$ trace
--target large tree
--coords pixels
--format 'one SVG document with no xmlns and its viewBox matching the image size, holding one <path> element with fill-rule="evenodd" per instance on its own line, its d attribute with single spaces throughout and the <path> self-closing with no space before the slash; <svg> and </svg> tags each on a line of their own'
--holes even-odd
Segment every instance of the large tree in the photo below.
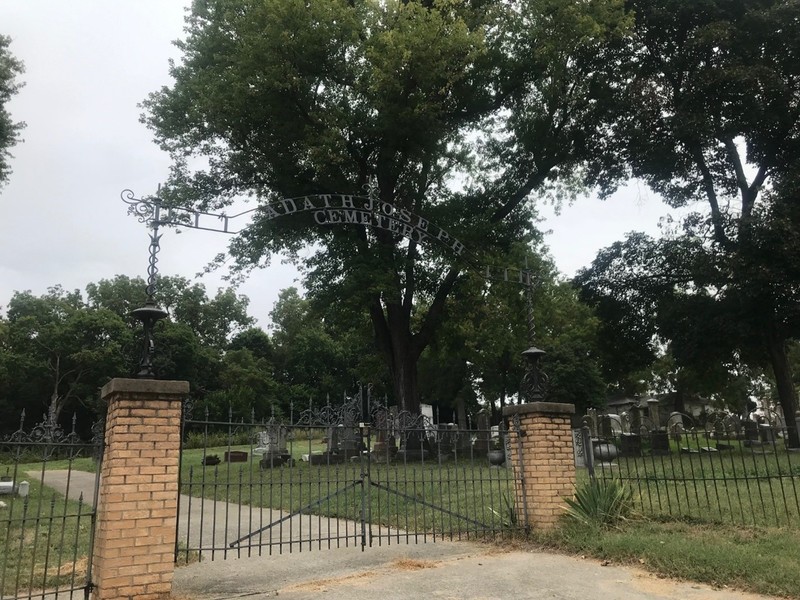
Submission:
<svg viewBox="0 0 800 600">
<path fill-rule="evenodd" d="M 657 275 L 666 290 L 681 289 L 683 306 L 684 328 L 706 324 L 709 309 L 736 335 L 717 335 L 725 344 L 732 343 L 741 351 L 757 348 L 772 368 L 793 445 L 799 445 L 794 415 L 798 402 L 786 356 L 786 342 L 798 333 L 791 304 L 798 281 L 785 279 L 797 269 L 774 269 L 774 261 L 792 263 L 791 252 L 779 258 L 762 250 L 776 238 L 770 224 L 780 203 L 766 200 L 764 191 L 796 169 L 800 148 L 800 2 L 776 0 L 628 0 L 625 5 L 636 14 L 635 32 L 621 47 L 620 65 L 628 83 L 617 91 L 619 119 L 609 131 L 609 145 L 616 148 L 631 175 L 642 178 L 672 206 L 684 208 L 690 213 L 667 247 L 662 245 L 655 254 L 672 262 L 668 266 L 652 265 L 652 272 L 641 278 L 641 267 L 653 259 L 640 260 L 627 274 L 629 287 L 651 288 Z"/>
<path fill-rule="evenodd" d="M 9 163 L 10 156 L 9 149 L 19 141 L 19 132 L 25 124 L 14 122 L 6 106 L 10 99 L 19 90 L 21 83 L 16 79 L 24 71 L 22 63 L 9 52 L 10 38 L 0 35 L 0 188 L 7 180 L 11 171 Z"/>
<path fill-rule="evenodd" d="M 414 213 L 443 228 L 468 247 L 501 253 L 532 226 L 526 199 L 585 163 L 602 145 L 602 124 L 609 79 L 616 70 L 606 57 L 606 42 L 620 35 L 626 24 L 619 0 L 576 3 L 568 0 L 465 1 L 419 0 L 305 2 L 298 0 L 206 0 L 195 2 L 187 19 L 186 40 L 177 43 L 184 57 L 171 69 L 175 84 L 149 96 L 144 117 L 160 144 L 174 156 L 174 171 L 164 194 L 169 201 L 208 208 L 224 206 L 236 195 L 250 195 L 261 205 L 285 197 L 334 192 L 356 194 L 374 177 L 379 200 L 393 205 L 400 216 Z M 418 411 L 417 361 L 439 325 L 448 296 L 459 283 L 464 263 L 453 263 L 453 254 L 468 254 L 452 243 L 449 255 L 398 235 L 397 231 L 354 225 L 344 228 L 309 227 L 314 222 L 298 214 L 277 222 L 261 211 L 250 228 L 231 246 L 242 267 L 262 265 L 272 252 L 313 244 L 320 250 L 308 265 L 307 287 L 334 291 L 338 298 L 355 299 L 369 312 L 377 345 L 391 373 L 394 399 L 405 409 Z"/>
<path fill-rule="evenodd" d="M 34 419 L 38 419 L 45 413 L 52 422 L 59 422 L 65 410 L 71 416 L 74 411 L 91 416 L 97 411 L 98 389 L 112 377 L 125 372 L 126 348 L 130 347 L 132 336 L 123 319 L 111 311 L 103 308 L 90 308 L 85 305 L 78 291 L 68 292 L 57 286 L 38 298 L 28 292 L 15 293 L 8 305 L 1 361 L 5 363 L 8 379 L 0 390 L 6 394 L 5 403 L 12 411 L 10 416 L 25 408 Z M 88 426 L 84 418 L 81 425 Z"/>
<path fill-rule="evenodd" d="M 6 317 L 0 317 L 0 408 L 11 417 L 0 429 L 15 426 L 15 416 L 24 408 L 33 419 L 39 419 L 43 413 L 62 424 L 75 412 L 80 413 L 82 433 L 105 408 L 99 404 L 98 390 L 112 377 L 123 376 L 134 370 L 140 350 L 141 323 L 130 316 L 131 311 L 145 302 L 145 283 L 141 278 L 118 277 L 87 285 L 86 300 L 78 290 L 67 291 L 57 285 L 39 297 L 27 292 L 16 292 L 8 303 Z M 190 380 L 193 395 L 200 398 L 211 393 L 219 410 L 215 416 L 225 416 L 229 403 L 249 416 L 252 407 L 262 416 L 269 413 L 269 406 L 274 399 L 272 373 L 268 352 L 268 336 L 259 330 L 240 331 L 253 321 L 246 313 L 247 299 L 226 289 L 209 299 L 203 286 L 178 277 L 163 277 L 157 300 L 171 309 L 171 318 L 159 322 L 155 364 L 160 377 Z"/>
</svg>

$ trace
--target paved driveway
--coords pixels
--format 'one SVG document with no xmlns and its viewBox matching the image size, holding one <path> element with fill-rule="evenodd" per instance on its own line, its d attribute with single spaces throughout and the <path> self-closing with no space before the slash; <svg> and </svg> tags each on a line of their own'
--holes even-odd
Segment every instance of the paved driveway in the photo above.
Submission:
<svg viewBox="0 0 800 600">
<path fill-rule="evenodd" d="M 233 559 L 195 564 L 177 569 L 174 590 L 181 599 L 216 600 L 244 598 L 256 600 L 278 597 L 285 600 L 309 600 L 323 598 L 333 600 L 403 600 L 410 599 L 467 600 L 511 599 L 518 600 L 761 600 L 767 597 L 712 589 L 702 585 L 661 579 L 637 569 L 612 566 L 600 566 L 600 562 L 538 552 L 502 551 L 492 546 L 461 542 L 373 548 L 363 552 L 351 549 L 326 550 L 268 557 Z"/>
<path fill-rule="evenodd" d="M 602 565 L 597 561 L 516 549 L 506 551 L 495 546 L 464 542 L 438 542 L 417 545 L 393 544 L 370 548 L 363 552 L 358 547 L 304 550 L 297 552 L 236 558 L 234 553 L 226 560 L 208 560 L 178 568 L 175 576 L 174 595 L 183 600 L 264 599 L 278 597 L 290 600 L 309 600 L 323 598 L 335 600 L 403 600 L 420 598 L 442 600 L 483 600 L 496 599 L 535 600 L 763 600 L 768 597 L 714 589 L 703 585 L 665 580 L 633 568 Z M 216 539 L 236 539 L 241 521 L 249 522 L 260 517 L 262 512 L 233 504 L 207 502 L 202 504 L 205 523 L 213 522 Z M 65 492 L 69 482 L 69 496 L 77 499 L 81 492 L 90 500 L 93 496 L 94 474 L 73 472 L 68 482 L 65 471 L 46 472 L 45 484 Z M 179 525 L 182 536 L 192 536 L 200 515 L 198 499 L 193 499 L 193 523 L 183 520 Z M 271 518 L 280 513 L 265 510 Z M 188 497 L 181 496 L 181 503 L 188 503 Z M 226 514 L 234 519 L 218 518 Z"/>
</svg>

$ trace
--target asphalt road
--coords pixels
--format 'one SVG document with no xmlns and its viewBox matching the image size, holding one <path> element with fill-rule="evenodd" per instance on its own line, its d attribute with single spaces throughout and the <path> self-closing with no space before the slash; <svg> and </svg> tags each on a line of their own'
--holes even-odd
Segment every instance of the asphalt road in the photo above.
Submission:
<svg viewBox="0 0 800 600">
<path fill-rule="evenodd" d="M 294 552 L 277 553 L 238 558 L 231 552 L 226 559 L 205 560 L 176 569 L 173 596 L 182 600 L 223 600 L 243 598 L 257 600 L 278 597 L 290 600 L 309 600 L 321 598 L 336 600 L 400 600 L 421 598 L 441 600 L 480 600 L 501 599 L 530 600 L 765 600 L 769 597 L 709 588 L 703 585 L 662 579 L 638 569 L 602 564 L 594 560 L 466 542 L 439 542 L 423 544 L 393 544 L 363 550 L 358 547 L 323 549 L 293 546 Z M 182 536 L 193 536 L 202 510 L 205 523 L 214 523 L 215 539 L 235 539 L 241 531 L 242 517 L 248 528 L 255 519 L 276 517 L 279 511 L 253 510 L 233 504 L 205 502 L 201 504 L 194 498 L 191 521 L 184 519 L 178 524 Z M 44 483 L 77 499 L 82 492 L 87 500 L 93 497 L 94 474 L 80 472 L 48 471 Z M 219 519 L 225 515 L 237 515 L 232 519 Z M 181 503 L 189 503 L 188 497 L 182 496 Z M 355 527 L 342 521 L 339 526 Z"/>
</svg>

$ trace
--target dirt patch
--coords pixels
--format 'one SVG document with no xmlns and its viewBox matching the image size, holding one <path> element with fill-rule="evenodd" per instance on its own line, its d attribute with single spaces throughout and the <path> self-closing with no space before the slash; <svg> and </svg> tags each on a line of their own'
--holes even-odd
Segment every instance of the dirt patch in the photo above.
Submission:
<svg viewBox="0 0 800 600">
<path fill-rule="evenodd" d="M 363 583 L 365 580 L 370 579 L 378 574 L 374 571 L 368 571 L 361 573 L 357 573 L 340 577 L 316 580 L 304 582 L 288 586 L 282 589 L 281 592 L 296 591 L 313 591 L 320 592 L 337 585 L 357 583 Z"/>
<path fill-rule="evenodd" d="M 324 592 L 333 587 L 344 585 L 355 585 L 364 584 L 374 578 L 386 575 L 386 571 L 403 571 L 408 572 L 439 567 L 443 561 L 424 560 L 405 558 L 401 558 L 393 561 L 386 566 L 386 570 L 373 570 L 331 578 L 313 580 L 290 585 L 283 588 L 280 592 L 301 591 Z"/>
<path fill-rule="evenodd" d="M 59 566 L 58 571 L 58 576 L 63 576 L 75 574 L 76 578 L 82 578 L 86 576 L 88 567 L 88 557 L 84 557 L 78 558 L 74 563 L 70 561 Z"/>
<path fill-rule="evenodd" d="M 633 577 L 630 585 L 639 591 L 671 599 L 691 598 L 691 600 L 708 600 L 719 598 L 719 592 L 706 585 L 688 582 L 680 582 L 667 578 L 663 578 L 656 575 L 631 569 Z M 722 586 L 719 590 L 724 590 L 728 600 L 762 600 L 766 597 L 742 592 L 730 590 L 726 586 Z"/>
<path fill-rule="evenodd" d="M 74 577 L 77 581 L 86 577 L 88 566 L 88 557 L 78 557 L 74 562 L 71 560 L 58 566 L 54 565 L 49 566 L 47 570 L 47 578 L 56 577 L 60 578 L 69 577 Z M 37 565 L 34 570 L 34 579 L 38 579 L 44 576 L 44 565 Z"/>
<path fill-rule="evenodd" d="M 391 567 L 397 570 L 408 571 L 414 571 L 418 570 L 438 567 L 441 563 L 441 561 L 434 561 L 404 558 L 392 561 Z"/>
</svg>

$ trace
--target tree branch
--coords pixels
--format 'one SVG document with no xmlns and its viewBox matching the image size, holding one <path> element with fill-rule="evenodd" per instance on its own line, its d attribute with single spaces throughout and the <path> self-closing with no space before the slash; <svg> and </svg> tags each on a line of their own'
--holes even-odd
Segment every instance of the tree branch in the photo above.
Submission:
<svg viewBox="0 0 800 600">
<path fill-rule="evenodd" d="M 701 173 L 703 188 L 710 205 L 711 209 L 712 222 L 714 230 L 714 237 L 717 242 L 723 245 L 727 246 L 729 241 L 725 233 L 718 201 L 714 185 L 713 177 L 706 163 L 699 144 L 694 143 L 692 149 L 692 153 L 694 156 L 696 164 Z"/>
<path fill-rule="evenodd" d="M 509 200 L 494 212 L 490 219 L 492 223 L 498 222 L 506 217 L 527 197 L 530 192 L 545 181 L 550 174 L 552 168 L 548 168 L 545 172 L 539 171 L 529 177 L 512 196 Z"/>
<path fill-rule="evenodd" d="M 748 218 L 750 215 L 756 199 L 768 175 L 768 170 L 766 166 L 762 165 L 759 169 L 753 181 L 748 189 L 747 202 L 743 200 L 742 211 L 743 217 Z"/>
<path fill-rule="evenodd" d="M 739 153 L 732 138 L 725 138 L 723 142 L 727 150 L 730 159 L 733 164 L 735 172 L 737 183 L 742 195 L 743 203 L 747 195 L 749 188 Z"/>
<path fill-rule="evenodd" d="M 430 342 L 434 332 L 442 317 L 446 300 L 453 288 L 457 280 L 460 273 L 460 267 L 452 266 L 441 285 L 438 289 L 431 305 L 426 314 L 419 332 L 412 337 L 411 344 L 411 351 L 415 361 Z"/>
<path fill-rule="evenodd" d="M 409 241 L 405 269 L 405 291 L 403 301 L 403 307 L 404 311 L 411 312 L 413 301 L 413 297 L 415 290 L 415 279 L 414 272 L 416 252 L 417 243 L 414 241 Z"/>
<path fill-rule="evenodd" d="M 374 329 L 376 346 L 387 356 L 389 364 L 393 364 L 393 355 L 391 345 L 391 337 L 385 315 L 383 311 L 379 294 L 374 294 L 371 299 L 369 307 L 370 315 Z"/>
</svg>

